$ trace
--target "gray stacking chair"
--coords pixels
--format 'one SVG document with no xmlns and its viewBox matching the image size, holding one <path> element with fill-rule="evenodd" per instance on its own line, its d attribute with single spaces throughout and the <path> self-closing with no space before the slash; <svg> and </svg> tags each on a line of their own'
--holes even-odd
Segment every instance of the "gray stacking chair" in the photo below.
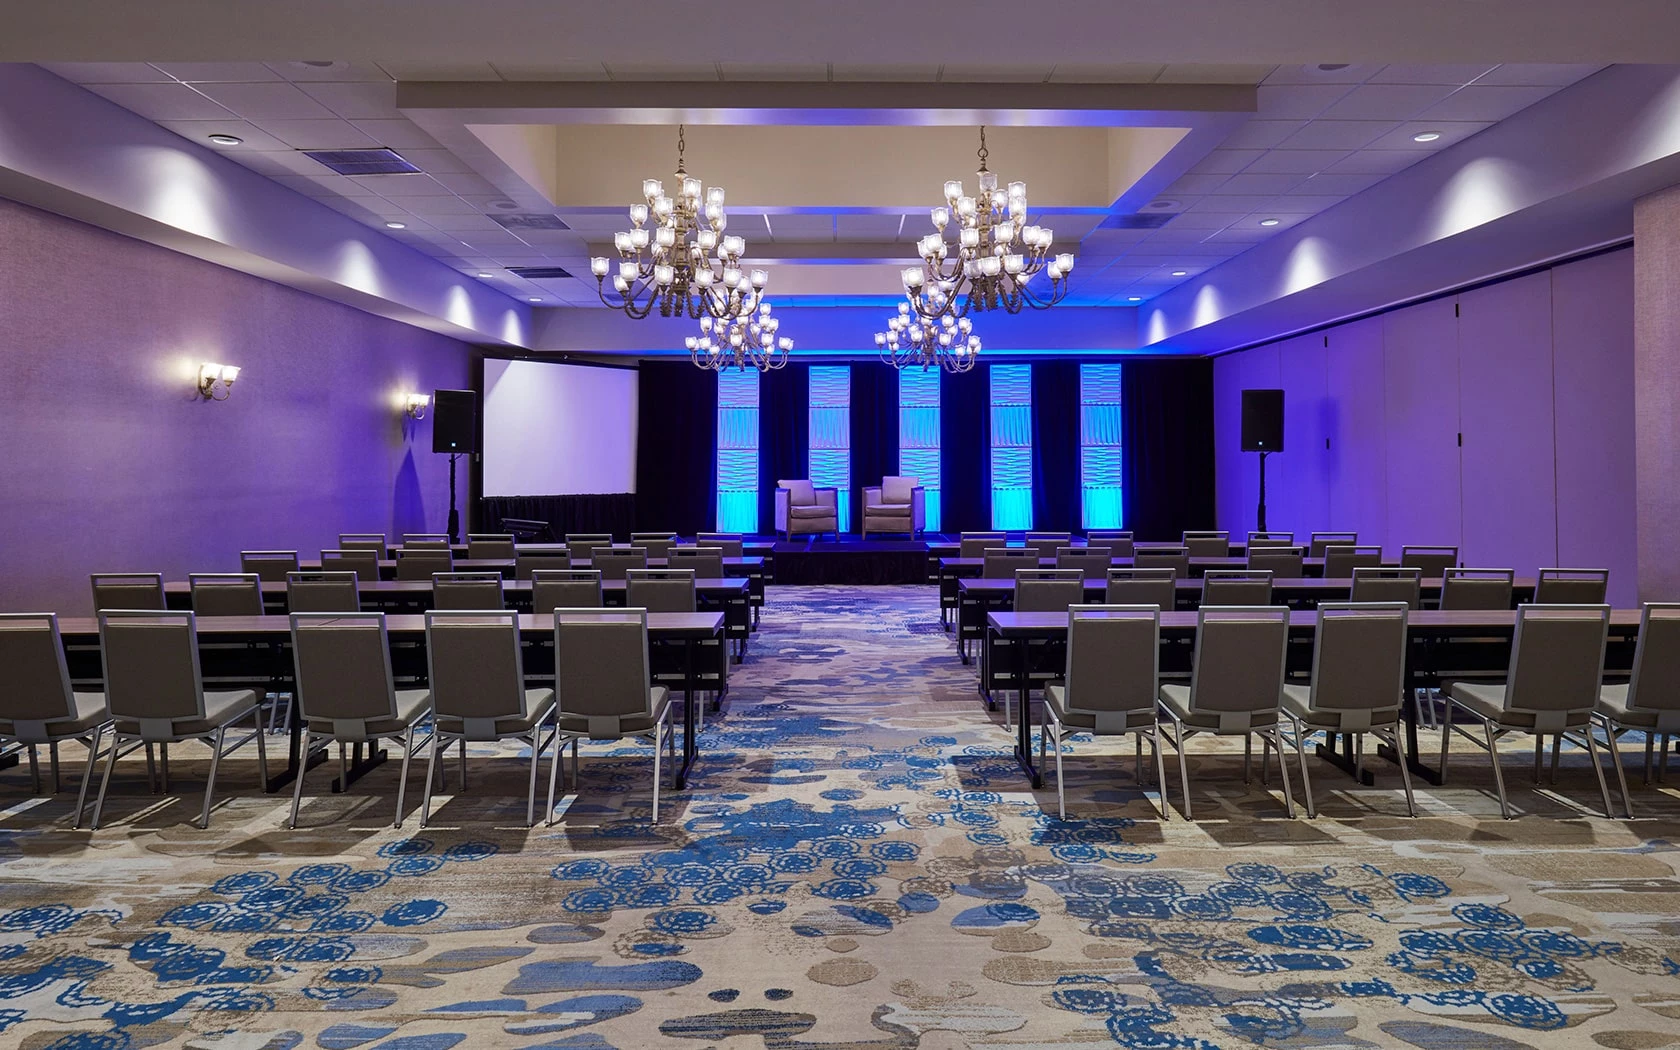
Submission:
<svg viewBox="0 0 1680 1050">
<path fill-rule="evenodd" d="M 430 581 L 436 573 L 453 572 L 453 554 L 449 548 L 437 549 L 427 547 L 415 548 L 406 545 L 396 552 L 396 579 L 403 581 Z"/>
<path fill-rule="evenodd" d="M 1058 549 L 1072 546 L 1072 533 L 1064 532 L 1026 532 L 1023 547 L 1035 550 L 1040 559 L 1054 559 Z"/>
<path fill-rule="evenodd" d="M 601 571 L 590 569 L 538 569 L 531 575 L 533 614 L 544 617 L 551 616 L 555 608 L 598 608 L 603 606 Z"/>
<path fill-rule="evenodd" d="M 592 567 L 601 572 L 604 580 L 625 580 L 627 571 L 633 568 L 638 569 L 647 567 L 648 552 L 642 547 L 614 548 L 596 548 L 592 553 Z"/>
<path fill-rule="evenodd" d="M 1610 612 L 1608 605 L 1522 605 L 1517 610 L 1515 634 L 1507 675 L 1503 682 L 1449 681 L 1443 685 L 1450 704 L 1442 728 L 1441 773 L 1446 773 L 1449 746 L 1453 731 L 1489 752 L 1503 817 L 1512 818 L 1499 761 L 1498 740 L 1511 733 L 1526 733 L 1535 736 L 1534 776 L 1539 783 L 1545 735 L 1560 736 L 1587 750 L 1599 781 L 1606 817 L 1613 817 L 1609 793 L 1591 727 L 1599 700 Z M 1462 720 L 1480 728 L 1481 738 L 1459 725 Z"/>
<path fill-rule="evenodd" d="M 1229 532 L 1221 530 L 1187 530 L 1182 533 L 1181 542 L 1190 557 L 1202 558 L 1209 557 L 1230 557 Z"/>
<path fill-rule="evenodd" d="M 201 739 L 213 749 L 199 826 L 208 828 L 216 776 L 221 759 L 253 739 L 257 742 L 260 782 L 267 787 L 266 750 L 260 712 L 262 698 L 254 689 L 206 692 L 200 668 L 194 614 L 189 612 L 102 610 L 98 615 L 106 691 L 112 722 L 112 738 L 91 825 L 97 830 L 117 758 L 142 747 Z M 253 720 L 254 731 L 228 746 L 226 730 L 245 719 Z"/>
<path fill-rule="evenodd" d="M 461 743 L 461 790 L 467 787 L 465 754 L 467 742 L 495 742 L 518 737 L 531 747 L 526 827 L 534 826 L 539 763 L 550 742 L 555 746 L 550 769 L 560 761 L 560 738 L 555 726 L 555 691 L 548 688 L 526 689 L 521 658 L 519 614 L 511 611 L 431 611 L 426 614 L 428 664 L 433 710 L 433 724 L 427 780 L 420 821 L 422 829 L 429 823 L 433 778 L 440 754 L 453 742 Z"/>
<path fill-rule="evenodd" d="M 1203 575 L 1202 606 L 1264 606 L 1273 604 L 1273 573 L 1269 570 L 1210 570 Z"/>
<path fill-rule="evenodd" d="M 1129 558 L 1135 555 L 1135 545 L 1132 530 L 1091 530 L 1086 533 L 1087 545 L 1091 547 L 1105 547 L 1109 549 L 1111 558 Z"/>
<path fill-rule="evenodd" d="M 1325 558 L 1328 546 L 1358 546 L 1358 536 L 1357 532 L 1315 531 L 1310 534 L 1308 550 L 1308 556 L 1312 558 Z"/>
<path fill-rule="evenodd" d="M 568 570 L 572 567 L 569 552 L 559 553 L 517 553 L 515 557 L 515 578 L 521 580 L 529 580 L 534 578 L 534 574 L 539 571 Z"/>
<path fill-rule="evenodd" d="M 161 610 L 167 608 L 162 575 L 157 573 L 94 573 L 90 577 L 95 612 L 102 609 Z"/>
<path fill-rule="evenodd" d="M 671 549 L 667 557 L 668 568 L 692 569 L 697 579 L 721 579 L 726 577 L 723 548 L 714 547 L 700 547 L 678 546 Z"/>
<path fill-rule="evenodd" d="M 328 571 L 348 571 L 354 573 L 359 581 L 375 582 L 380 579 L 379 555 L 373 549 L 325 549 L 321 551 L 321 569 Z"/>
<path fill-rule="evenodd" d="M 1027 568 L 1016 570 L 1013 607 L 1017 613 L 1063 612 L 1084 601 L 1084 573 L 1079 569 L 1050 569 Z M 993 646 L 995 658 L 1005 659 L 1011 645 L 1024 644 L 1028 646 L 1028 660 L 1032 660 L 1033 651 L 1046 649 L 1048 641 L 1036 641 L 1000 643 Z M 1009 692 L 1005 692 L 1005 725 L 1014 725 Z M 1029 664 L 1029 690 L 1033 678 L 1046 679 L 1054 675 L 1050 672 L 1033 672 Z M 1023 704 L 1030 703 L 1030 695 L 1024 692 L 1020 699 Z"/>
<path fill-rule="evenodd" d="M 1437 579 L 1442 577 L 1445 569 L 1458 565 L 1459 547 L 1452 545 L 1402 545 L 1399 565 L 1406 567 L 1414 567 L 1422 570 L 1423 579 Z"/>
<path fill-rule="evenodd" d="M 403 759 L 398 787 L 393 827 L 402 827 L 404 796 L 411 760 L 424 743 L 416 744 L 416 728 L 431 712 L 431 693 L 426 690 L 395 689 L 384 613 L 292 612 L 290 619 L 299 708 L 303 723 L 303 737 L 288 826 L 295 829 L 311 751 L 338 742 L 341 784 L 346 775 L 345 744 L 370 744 L 388 738 L 401 748 Z"/>
<path fill-rule="evenodd" d="M 591 561 L 595 549 L 612 546 L 611 534 L 579 533 L 566 535 L 567 552 L 573 564 Z"/>
<path fill-rule="evenodd" d="M 242 551 L 240 555 L 241 573 L 257 575 L 262 582 L 286 582 L 287 574 L 299 570 L 299 559 L 297 551 L 261 550 L 259 551 Z"/>
<path fill-rule="evenodd" d="M 327 571 L 290 572 L 287 577 L 287 607 L 289 612 L 361 612 L 358 575 L 353 572 Z"/>
<path fill-rule="evenodd" d="M 1421 603 L 1421 570 L 1415 567 L 1368 567 L 1356 566 L 1351 571 L 1351 601 L 1355 603 L 1400 602 L 1406 604 L 1409 610 L 1417 610 Z"/>
<path fill-rule="evenodd" d="M 453 550 L 448 534 L 436 533 L 412 533 L 403 535 L 402 542 L 402 548 L 408 550 Z"/>
<path fill-rule="evenodd" d="M 702 547 L 710 547 L 720 549 L 725 557 L 739 558 L 744 556 L 744 537 L 737 533 L 697 533 L 695 546 Z"/>
<path fill-rule="evenodd" d="M 1264 546 L 1248 549 L 1246 565 L 1249 570 L 1270 570 L 1276 579 L 1297 579 L 1303 577 L 1304 550 L 1299 547 L 1279 547 Z"/>
<path fill-rule="evenodd" d="M 661 560 L 666 558 L 671 548 L 677 545 L 678 539 L 674 533 L 666 532 L 632 532 L 631 537 L 631 546 L 645 549 L 649 560 Z"/>
<path fill-rule="evenodd" d="M 338 537 L 338 547 L 342 550 L 369 550 L 375 552 L 375 560 L 383 560 L 389 557 L 389 551 L 384 533 L 340 533 Z"/>
<path fill-rule="evenodd" d="M 1382 567 L 1383 551 L 1381 546 L 1331 545 L 1324 548 L 1325 552 L 1322 556 L 1324 560 L 1322 576 L 1328 579 L 1351 579 L 1356 568 Z"/>
<path fill-rule="evenodd" d="M 1133 558 L 1133 567 L 1139 569 L 1172 569 L 1179 579 L 1189 579 L 1192 575 L 1189 562 L 1190 555 L 1187 546 L 1137 549 Z"/>
<path fill-rule="evenodd" d="M 1415 802 L 1399 723 L 1405 690 L 1408 607 L 1402 602 L 1365 604 L 1327 603 L 1319 604 L 1310 685 L 1284 685 L 1283 712 L 1292 727 L 1297 758 L 1301 769 L 1308 816 L 1317 816 L 1304 747 L 1305 739 L 1315 733 L 1348 734 L 1355 738 L 1355 763 L 1362 767 L 1363 737 L 1371 733 L 1392 746 L 1397 753 L 1409 815 L 1415 816 Z"/>
<path fill-rule="evenodd" d="M 1257 547 L 1290 547 L 1295 546 L 1294 533 L 1281 531 L 1251 531 L 1247 533 L 1246 548 L 1251 551 Z"/>
<path fill-rule="evenodd" d="M 1018 571 L 1024 569 L 1037 569 L 1039 565 L 1039 556 L 1036 550 L 1029 548 L 1011 548 L 999 547 L 986 549 L 983 554 L 982 578 L 991 579 L 1013 579 Z"/>
<path fill-rule="evenodd" d="M 573 742 L 573 784 L 581 790 L 578 744 L 582 738 L 594 740 L 653 737 L 653 821 L 657 822 L 661 748 L 668 750 L 674 764 L 675 740 L 669 692 L 665 686 L 651 684 L 646 610 L 634 608 L 614 609 L 561 609 L 554 611 L 556 663 L 555 691 L 560 732 Z M 551 766 L 550 793 L 552 797 L 559 761 Z"/>
<path fill-rule="evenodd" d="M 446 611 L 503 610 L 506 604 L 501 573 L 495 572 L 454 572 L 434 574 L 433 580 L 432 609 Z"/>
<path fill-rule="evenodd" d="M 37 747 L 48 746 L 53 793 L 60 791 L 59 743 L 77 740 L 89 748 L 73 823 L 80 826 L 100 744 L 111 720 L 104 693 L 75 691 L 70 680 L 56 613 L 0 613 L 0 667 L 5 668 L 6 688 L 0 692 L 0 744 L 26 749 L 35 793 L 40 794 L 41 786 Z"/>
<path fill-rule="evenodd" d="M 1617 741 L 1627 731 L 1640 731 L 1645 737 L 1644 781 L 1651 783 L 1654 743 L 1659 741 L 1662 758 L 1655 777 L 1660 782 L 1665 772 L 1671 737 L 1680 733 L 1680 603 L 1646 603 L 1643 608 L 1631 679 L 1627 684 L 1602 685 L 1595 711 L 1598 722 L 1605 731 L 1622 792 L 1625 812 L 1631 817 L 1631 807 Z"/>
<path fill-rule="evenodd" d="M 1138 782 L 1142 783 L 1142 742 L 1147 735 L 1155 758 L 1161 818 L 1167 819 L 1164 760 L 1155 702 L 1159 683 L 1159 608 L 1153 605 L 1079 605 L 1070 606 L 1065 670 L 1061 680 L 1047 685 L 1040 739 L 1041 765 L 1047 742 L 1055 745 L 1059 817 L 1066 819 L 1062 742 L 1065 733 L 1090 733 L 1095 736 L 1134 735 L 1138 750 Z"/>
<path fill-rule="evenodd" d="M 1442 610 L 1507 610 L 1512 609 L 1514 570 L 1503 569 L 1448 568 L 1443 570 L 1440 606 Z"/>
<path fill-rule="evenodd" d="M 697 610 L 696 577 L 693 569 L 627 569 L 626 603 L 627 607 L 644 608 L 649 612 L 670 613 L 691 613 Z"/>
<path fill-rule="evenodd" d="M 959 537 L 959 558 L 983 558 L 987 550 L 1007 547 L 1006 532 L 962 532 Z"/>
<path fill-rule="evenodd" d="M 260 579 L 256 573 L 234 574 L 188 574 L 192 608 L 197 616 L 263 616 L 265 611 Z"/>
<path fill-rule="evenodd" d="M 1061 547 L 1056 549 L 1054 556 L 1057 569 L 1078 568 L 1087 578 L 1103 579 L 1113 562 L 1107 548 L 1099 547 Z"/>
<path fill-rule="evenodd" d="M 1277 748 L 1286 810 L 1292 818 L 1294 810 L 1279 724 L 1290 616 L 1285 606 L 1200 608 L 1190 684 L 1164 683 L 1159 690 L 1160 712 L 1173 726 L 1169 739 L 1178 753 L 1186 818 L 1192 818 L 1186 744 L 1195 735 L 1240 736 L 1245 738 L 1244 770 L 1246 782 L 1252 738 L 1258 734 L 1266 748 Z"/>
<path fill-rule="evenodd" d="M 1540 568 L 1533 602 L 1537 604 L 1601 604 L 1607 601 L 1609 569 Z"/>
<path fill-rule="evenodd" d="M 1172 612 L 1176 607 L 1176 571 L 1171 568 L 1110 568 L 1106 577 L 1107 582 L 1104 601 L 1110 605 L 1154 605 L 1164 612 Z"/>
<path fill-rule="evenodd" d="M 470 560 L 512 560 L 516 558 L 515 537 L 511 534 L 468 534 L 466 558 Z"/>
</svg>

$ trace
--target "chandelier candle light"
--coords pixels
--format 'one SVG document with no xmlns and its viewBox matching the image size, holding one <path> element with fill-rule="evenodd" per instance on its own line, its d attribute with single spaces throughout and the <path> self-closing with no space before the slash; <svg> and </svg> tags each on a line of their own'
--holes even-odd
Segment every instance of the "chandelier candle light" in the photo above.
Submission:
<svg viewBox="0 0 1680 1050">
<path fill-rule="evenodd" d="M 725 235 L 724 190 L 716 186 L 703 190 L 701 180 L 686 173 L 683 160 L 684 145 L 683 127 L 679 125 L 675 196 L 667 196 L 662 182 L 656 179 L 643 180 L 644 203 L 634 204 L 628 211 L 632 229 L 614 234 L 617 265 L 602 256 L 590 259 L 602 302 L 636 319 L 647 318 L 656 308 L 663 317 L 732 319 L 752 316 L 761 302 L 768 274 L 762 269 L 742 270 L 740 261 L 747 245 L 741 236 Z M 605 290 L 609 276 L 615 294 L 609 298 Z"/>
<path fill-rule="evenodd" d="M 930 214 L 936 231 L 919 240 L 917 250 L 922 262 L 903 271 L 907 302 L 918 316 L 930 320 L 1001 308 L 1014 315 L 1026 307 L 1043 310 L 1060 302 L 1067 294 L 1066 276 L 1075 263 L 1072 253 L 1050 254 L 1054 234 L 1050 228 L 1027 223 L 1026 183 L 1010 182 L 1005 190 L 998 189 L 997 175 L 986 168 L 988 153 L 983 125 L 980 129 L 978 188 L 976 196 L 964 195 L 961 181 L 949 180 L 944 187 L 946 204 L 933 208 Z M 1029 281 L 1041 271 L 1047 272 L 1052 283 L 1047 293 L 1035 292 Z M 949 227 L 956 233 L 955 253 L 945 235 Z"/>
<path fill-rule="evenodd" d="M 964 373 L 975 367 L 982 341 L 972 333 L 972 321 L 966 317 L 958 318 L 947 312 L 936 322 L 914 315 L 908 303 L 899 303 L 897 315 L 889 318 L 887 331 L 874 336 L 882 360 L 898 369 L 918 365 L 924 370 L 936 366 L 947 372 Z"/>
<path fill-rule="evenodd" d="M 699 317 L 702 335 L 686 337 L 685 343 L 694 364 L 702 368 L 722 372 L 732 367 L 744 370 L 750 366 L 765 372 L 783 367 L 793 346 L 792 338 L 778 335 L 779 319 L 772 316 L 770 303 L 761 303 L 755 313 L 714 321 L 710 315 Z"/>
</svg>

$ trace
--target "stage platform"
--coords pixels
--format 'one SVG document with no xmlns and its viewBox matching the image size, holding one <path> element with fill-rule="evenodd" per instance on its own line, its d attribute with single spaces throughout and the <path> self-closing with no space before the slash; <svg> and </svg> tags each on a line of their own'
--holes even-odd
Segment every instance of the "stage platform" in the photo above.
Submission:
<svg viewBox="0 0 1680 1050">
<path fill-rule="evenodd" d="M 930 535 L 927 540 L 864 539 L 848 536 L 839 539 L 802 537 L 792 541 L 775 540 L 771 546 L 775 582 L 782 584 L 815 585 L 822 584 L 895 584 L 931 582 L 929 542 L 943 542 L 943 536 Z"/>
</svg>

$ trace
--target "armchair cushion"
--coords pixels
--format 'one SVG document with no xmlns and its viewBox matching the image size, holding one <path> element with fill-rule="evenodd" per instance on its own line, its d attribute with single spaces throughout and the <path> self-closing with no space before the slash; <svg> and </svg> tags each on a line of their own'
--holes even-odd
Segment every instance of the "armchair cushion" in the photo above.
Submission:
<svg viewBox="0 0 1680 1050">
<path fill-rule="evenodd" d="M 909 505 L 912 501 L 912 494 L 917 485 L 917 479 L 912 477 L 900 477 L 890 476 L 883 478 L 881 489 L 881 503 L 888 505 Z"/>
<path fill-rule="evenodd" d="M 790 495 L 790 505 L 796 507 L 813 506 L 817 503 L 813 483 L 809 480 L 778 480 L 778 486 L 787 489 Z"/>
<path fill-rule="evenodd" d="M 790 517 L 795 520 L 804 519 L 823 519 L 832 518 L 835 512 L 832 507 L 817 505 L 795 505 L 790 508 Z"/>
</svg>

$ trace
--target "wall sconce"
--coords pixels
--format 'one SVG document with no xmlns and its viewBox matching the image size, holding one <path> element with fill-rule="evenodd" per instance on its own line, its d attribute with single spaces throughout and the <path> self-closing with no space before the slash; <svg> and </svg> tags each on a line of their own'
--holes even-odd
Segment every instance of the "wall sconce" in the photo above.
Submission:
<svg viewBox="0 0 1680 1050">
<path fill-rule="evenodd" d="M 417 393 L 407 394 L 404 400 L 404 411 L 409 418 L 417 420 L 424 419 L 431 400 L 430 396 Z"/>
<path fill-rule="evenodd" d="M 198 380 L 198 391 L 203 400 L 225 401 L 231 395 L 231 389 L 241 370 L 238 366 L 216 364 L 207 362 L 200 365 Z"/>
</svg>

